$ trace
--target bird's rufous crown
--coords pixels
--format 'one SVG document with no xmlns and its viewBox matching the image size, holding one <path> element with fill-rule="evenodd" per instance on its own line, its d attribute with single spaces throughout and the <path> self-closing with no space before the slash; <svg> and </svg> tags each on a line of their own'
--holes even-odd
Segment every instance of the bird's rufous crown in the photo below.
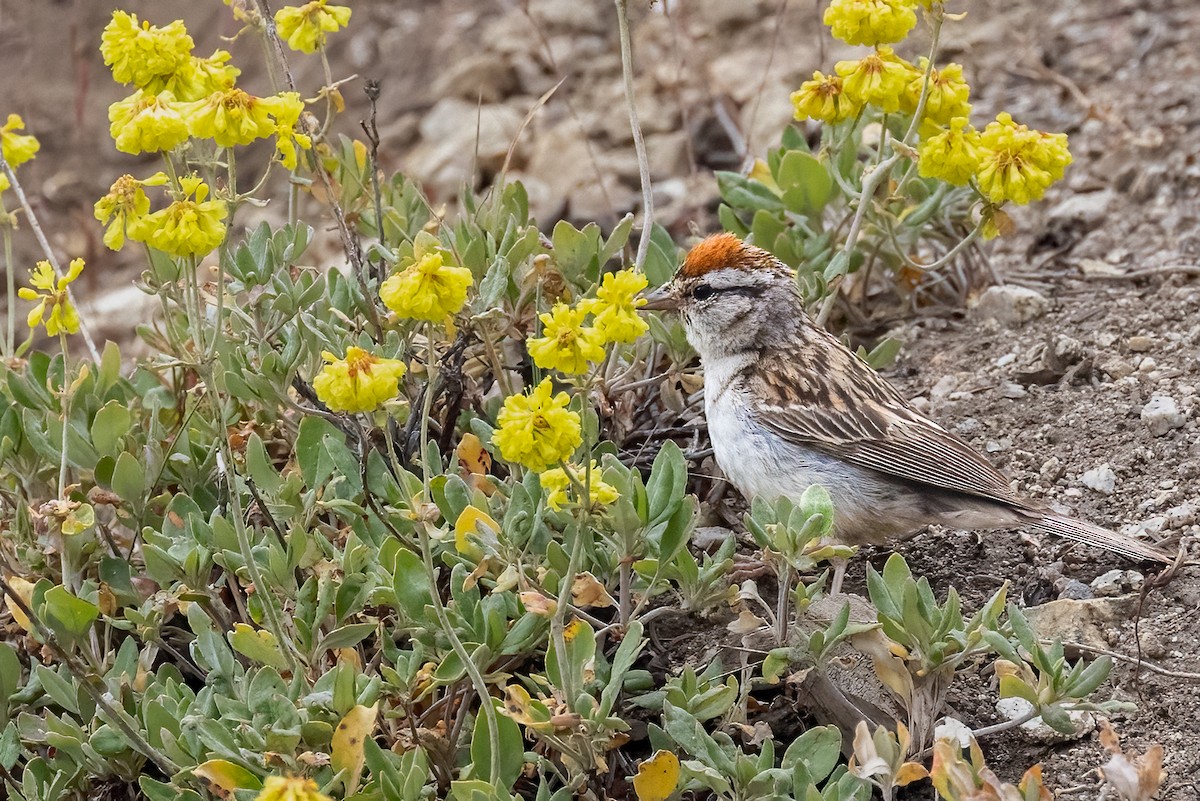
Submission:
<svg viewBox="0 0 1200 801">
<path fill-rule="evenodd" d="M 776 263 L 774 257 L 766 251 L 746 244 L 734 234 L 722 233 L 709 236 L 696 245 L 689 251 L 679 272 L 681 276 L 691 278 L 699 277 L 715 270 L 727 268 L 747 270 L 754 270 L 772 266 Z"/>
</svg>

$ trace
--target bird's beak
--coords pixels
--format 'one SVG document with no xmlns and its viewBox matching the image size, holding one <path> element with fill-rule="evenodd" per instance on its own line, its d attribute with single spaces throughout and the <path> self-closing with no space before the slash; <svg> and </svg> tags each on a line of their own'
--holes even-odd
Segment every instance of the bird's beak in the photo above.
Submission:
<svg viewBox="0 0 1200 801">
<path fill-rule="evenodd" d="M 667 283 L 645 296 L 647 303 L 639 308 L 643 311 L 674 311 L 679 309 L 681 305 L 681 298 L 674 288 L 673 283 Z"/>
</svg>

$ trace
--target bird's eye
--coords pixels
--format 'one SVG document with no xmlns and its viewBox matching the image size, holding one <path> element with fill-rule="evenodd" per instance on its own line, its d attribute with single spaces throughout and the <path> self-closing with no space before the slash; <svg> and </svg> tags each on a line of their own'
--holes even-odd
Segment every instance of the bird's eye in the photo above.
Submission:
<svg viewBox="0 0 1200 801">
<path fill-rule="evenodd" d="M 698 284 L 692 291 L 692 297 L 696 300 L 703 301 L 713 297 L 716 292 L 714 288 L 706 284 Z"/>
</svg>

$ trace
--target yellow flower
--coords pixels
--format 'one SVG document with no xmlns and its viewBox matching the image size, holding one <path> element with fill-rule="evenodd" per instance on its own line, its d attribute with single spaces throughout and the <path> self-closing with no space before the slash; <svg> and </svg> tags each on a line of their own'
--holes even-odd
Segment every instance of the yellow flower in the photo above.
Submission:
<svg viewBox="0 0 1200 801">
<path fill-rule="evenodd" d="M 842 79 L 835 75 L 827 76 L 818 71 L 814 71 L 812 80 L 803 82 L 798 90 L 790 95 L 797 120 L 812 119 L 831 124 L 835 124 L 854 117 L 862 107 L 844 94 Z"/>
<path fill-rule="evenodd" d="M 1049 185 L 1062 178 L 1066 166 L 1072 162 L 1066 134 L 1052 134 L 1030 129 L 1014 122 L 1007 112 L 998 115 L 997 119 L 988 125 L 980 135 L 981 161 L 976 177 L 981 191 L 994 205 L 1009 201 L 1019 204 L 1025 204 L 1041 198 Z"/>
<path fill-rule="evenodd" d="M 967 117 L 955 117 L 948 128 L 939 133 L 925 138 L 921 143 L 919 150 L 918 170 L 922 177 L 939 179 L 956 186 L 966 185 L 979 169 L 981 153 L 980 148 L 980 135 L 968 122 Z"/>
<path fill-rule="evenodd" d="M 493 436 L 493 442 L 505 460 L 522 465 L 536 472 L 542 472 L 559 463 L 568 460 L 582 442 L 580 414 L 566 408 L 571 400 L 565 391 L 552 396 L 552 383 L 547 377 L 529 395 L 513 395 L 507 398 L 498 416 L 498 427 Z"/>
<path fill-rule="evenodd" d="M 134 239 L 132 232 L 149 212 L 150 203 L 142 187 L 164 185 L 169 180 L 164 173 L 160 172 L 141 182 L 127 174 L 120 177 L 110 188 L 109 192 L 94 204 L 94 215 L 98 221 L 107 226 L 103 239 L 105 245 L 113 250 L 121 250 L 127 235 Z"/>
<path fill-rule="evenodd" d="M 439 247 L 437 239 L 427 232 L 419 232 L 415 240 L 413 259 L 406 267 L 385 280 L 379 290 L 380 297 L 386 306 L 400 318 L 441 322 L 447 321 L 465 305 L 468 290 L 473 281 L 470 269 L 446 263 L 448 254 Z"/>
<path fill-rule="evenodd" d="M 287 102 L 278 96 L 263 98 L 253 96 L 238 88 L 229 88 L 187 105 L 185 110 L 193 137 L 213 139 L 218 146 L 225 147 L 248 144 L 258 139 L 272 135 L 276 128 L 271 116 L 282 112 Z"/>
<path fill-rule="evenodd" d="M 595 315 L 594 327 L 599 330 L 606 342 L 625 343 L 633 342 L 648 330 L 648 324 L 637 313 L 637 309 L 646 304 L 646 299 L 638 296 L 649 284 L 645 274 L 631 269 L 625 269 L 605 274 L 594 299 L 584 301 L 581 306 Z"/>
<path fill-rule="evenodd" d="M 118 151 L 134 155 L 144 152 L 170 151 L 188 138 L 188 127 L 173 96 L 168 90 L 154 96 L 140 89 L 132 95 L 109 106 L 110 133 Z"/>
<path fill-rule="evenodd" d="M 335 32 L 348 24 L 352 12 L 351 8 L 344 6 L 326 5 L 326 0 L 313 0 L 304 5 L 283 7 L 277 11 L 274 18 L 279 34 L 292 49 L 307 53 L 312 53 L 325 46 L 326 34 Z"/>
<path fill-rule="evenodd" d="M 286 92 L 279 95 L 279 107 L 275 115 L 276 156 L 287 170 L 295 170 L 298 163 L 297 147 L 307 150 L 312 148 L 311 136 L 295 130 L 304 106 L 298 92 Z"/>
<path fill-rule="evenodd" d="M 874 45 L 898 42 L 904 39 L 916 24 L 916 0 L 833 0 L 823 17 L 824 23 L 830 26 L 832 35 L 851 45 Z"/>
<path fill-rule="evenodd" d="M 924 115 L 922 122 L 942 126 L 949 125 L 952 118 L 969 116 L 971 106 L 968 101 L 970 89 L 963 77 L 963 68 L 961 64 L 951 63 L 940 69 L 935 68 L 930 71 L 928 91 Z M 921 57 L 916 67 L 917 73 L 908 85 L 907 94 L 906 113 L 913 113 L 917 107 L 924 83 L 924 73 L 928 65 L 928 58 Z"/>
<path fill-rule="evenodd" d="M 536 365 L 545 369 L 556 369 L 568 374 L 582 374 L 588 370 L 590 362 L 599 362 L 605 357 L 604 338 L 598 328 L 582 325 L 588 311 L 584 308 L 573 308 L 563 303 L 556 303 L 550 312 L 541 314 L 540 319 L 544 327 L 542 337 L 531 339 L 527 342 L 527 348 Z"/>
<path fill-rule="evenodd" d="M 553 510 L 559 510 L 577 495 L 572 479 L 580 485 L 585 485 L 586 473 L 580 465 L 567 465 L 570 475 L 562 468 L 553 468 L 540 473 L 539 478 L 543 490 L 547 492 L 546 502 Z M 609 505 L 619 499 L 620 495 L 617 489 L 603 480 L 595 460 L 590 461 L 589 507 Z"/>
<path fill-rule="evenodd" d="M 114 79 L 123 84 L 132 83 L 139 87 L 148 86 L 154 79 L 172 74 L 190 58 L 193 42 L 182 21 L 177 20 L 162 28 L 144 22 L 139 26 L 137 16 L 118 10 L 103 30 L 101 49 L 105 65 L 111 67 Z"/>
<path fill-rule="evenodd" d="M 295 777 L 286 777 L 271 776 L 266 779 L 261 790 L 253 801 L 331 801 L 330 797 L 320 792 L 319 787 L 314 780 Z"/>
<path fill-rule="evenodd" d="M 224 221 L 227 213 L 226 204 L 220 200 L 206 200 L 210 188 L 199 177 L 191 176 L 180 180 L 183 195 L 166 208 L 143 217 L 135 222 L 130 221 L 127 230 L 131 239 L 145 242 L 155 248 L 175 256 L 202 256 L 212 251 L 224 240 L 226 232 Z"/>
<path fill-rule="evenodd" d="M 899 111 L 906 99 L 906 89 L 912 78 L 914 67 L 908 62 L 895 56 L 891 47 L 881 46 L 876 51 L 857 61 L 840 61 L 835 66 L 835 71 L 843 80 L 842 88 L 844 95 L 857 104 L 872 104 L 887 114 Z"/>
<path fill-rule="evenodd" d="M 25 126 L 23 119 L 18 114 L 9 114 L 4 126 L 0 128 L 0 146 L 4 159 L 13 169 L 33 158 L 40 148 L 40 144 L 34 136 L 14 133 L 20 130 L 24 130 Z"/>
<path fill-rule="evenodd" d="M 217 92 L 223 92 L 232 89 L 241 70 L 227 63 L 231 57 L 229 52 L 222 50 L 215 50 L 212 56 L 205 58 L 192 56 L 171 74 L 157 78 L 150 83 L 146 90 L 156 93 L 166 90 L 171 92 L 179 102 L 193 102 L 201 100 Z"/>
<path fill-rule="evenodd" d="M 373 411 L 385 402 L 396 397 L 398 393 L 398 382 L 406 372 L 405 364 L 400 360 L 380 358 L 359 347 L 352 346 L 347 348 L 345 357 L 340 359 L 328 352 L 323 352 L 322 357 L 327 363 L 313 380 L 313 386 L 320 400 L 332 411 L 357 413 Z"/>
<path fill-rule="evenodd" d="M 17 293 L 22 300 L 39 302 L 27 315 L 27 323 L 30 329 L 35 329 L 44 323 L 48 336 L 56 336 L 61 333 L 74 334 L 79 331 L 79 316 L 68 294 L 68 287 L 81 273 L 84 267 L 84 259 L 78 258 L 71 261 L 67 275 L 59 279 L 48 261 L 39 261 L 31 274 L 30 282 L 33 288 L 21 287 Z"/>
</svg>

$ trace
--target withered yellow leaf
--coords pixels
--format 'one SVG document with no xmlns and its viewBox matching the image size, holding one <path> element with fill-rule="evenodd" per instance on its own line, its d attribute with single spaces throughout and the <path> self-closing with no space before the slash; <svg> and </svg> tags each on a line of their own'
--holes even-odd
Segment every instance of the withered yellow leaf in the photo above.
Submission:
<svg viewBox="0 0 1200 801">
<path fill-rule="evenodd" d="M 35 584 L 17 576 L 13 576 L 8 581 L 9 586 L 13 591 L 24 603 L 27 607 L 31 605 Z M 33 628 L 30 620 L 16 603 L 5 592 L 5 604 L 17 624 L 28 633 L 33 633 Z"/>
<path fill-rule="evenodd" d="M 632 783 L 639 801 L 666 801 L 674 792 L 680 776 L 680 761 L 671 751 L 659 750 L 649 759 L 642 762 Z"/>
<path fill-rule="evenodd" d="M 346 796 L 352 795 L 357 789 L 365 759 L 364 742 L 374 729 L 377 711 L 377 704 L 369 707 L 359 705 L 350 710 L 338 724 L 332 737 L 331 764 L 335 771 L 347 770 L 344 780 Z"/>
<path fill-rule="evenodd" d="M 262 788 L 262 783 L 254 773 L 239 765 L 223 759 L 211 759 L 197 766 L 191 771 L 197 776 L 208 782 L 211 790 L 222 797 L 232 797 L 233 791 L 241 789 L 258 790 Z"/>
</svg>

